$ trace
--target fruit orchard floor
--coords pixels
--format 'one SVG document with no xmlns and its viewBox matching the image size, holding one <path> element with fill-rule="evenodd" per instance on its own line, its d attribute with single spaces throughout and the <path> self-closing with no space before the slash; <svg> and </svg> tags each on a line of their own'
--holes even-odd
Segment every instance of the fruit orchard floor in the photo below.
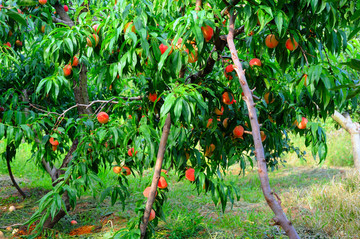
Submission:
<svg viewBox="0 0 360 239">
<path fill-rule="evenodd" d="M 219 207 L 214 207 L 210 196 L 196 193 L 195 186 L 184 180 L 177 182 L 177 176 L 170 174 L 168 200 L 164 207 L 167 222 L 161 222 L 156 229 L 156 238 L 284 238 L 279 228 L 270 226 L 273 215 L 264 201 L 255 169 L 247 171 L 246 175 L 238 176 L 239 168 L 232 168 L 227 175 L 227 180 L 236 184 L 241 194 L 241 199 L 232 205 L 228 203 L 224 214 Z M 327 187 L 333 186 L 333 193 L 338 193 L 336 189 L 342 189 L 337 185 L 349 181 L 348 173 L 349 169 L 324 168 L 305 166 L 297 167 L 289 166 L 270 173 L 271 184 L 275 192 L 280 195 L 284 209 L 288 216 L 293 222 L 303 238 L 334 238 L 342 235 L 352 237 L 357 236 L 347 229 L 347 221 L 343 219 L 336 224 L 342 230 L 338 231 L 328 225 L 321 225 L 322 217 L 326 216 L 325 210 L 315 206 L 323 199 L 320 193 Z M 70 233 L 79 235 L 82 229 L 90 230 L 91 234 L 83 235 L 84 238 L 108 238 L 117 230 L 126 226 L 127 221 L 133 214 L 134 202 L 142 197 L 142 187 L 150 177 L 150 171 L 142 180 L 131 178 L 130 183 L 131 196 L 128 200 L 125 211 L 120 210 L 120 203 L 110 207 L 109 200 L 99 205 L 90 195 L 80 200 L 75 210 L 70 213 L 70 217 L 64 217 L 54 230 L 61 231 L 63 238 L 71 238 Z M 41 188 L 25 188 L 26 192 L 32 196 L 24 201 L 2 175 L 1 180 L 2 188 L 0 192 L 0 228 L 26 221 L 37 208 L 37 200 L 47 192 Z M 16 210 L 10 214 L 7 210 L 10 205 L 15 205 Z M 12 232 L 1 228 L 8 237 Z M 74 219 L 79 223 L 73 226 L 69 223 Z M 23 188 L 27 184 L 27 180 L 21 179 Z M 350 220 L 359 222 L 360 218 L 347 218 Z M 359 194 L 359 186 L 354 192 Z"/>
</svg>

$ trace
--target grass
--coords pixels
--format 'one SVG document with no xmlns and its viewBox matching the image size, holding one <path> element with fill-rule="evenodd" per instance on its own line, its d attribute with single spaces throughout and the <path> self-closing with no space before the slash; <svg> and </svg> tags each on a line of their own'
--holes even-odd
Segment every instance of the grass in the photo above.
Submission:
<svg viewBox="0 0 360 239">
<path fill-rule="evenodd" d="M 320 165 L 309 155 L 302 161 L 295 159 L 293 154 L 283 157 L 289 162 L 284 166 L 279 166 L 279 170 L 269 173 L 271 187 L 281 198 L 284 210 L 295 226 L 301 238 L 357 238 L 360 230 L 360 209 L 356 206 L 360 204 L 360 178 L 351 168 L 350 158 L 351 147 L 347 133 L 343 131 L 333 131 L 328 135 L 329 149 L 328 159 Z M 182 180 L 178 182 L 177 176 L 170 172 L 168 199 L 163 208 L 166 217 L 166 221 L 161 221 L 156 229 L 156 238 L 286 238 L 280 228 L 271 226 L 273 214 L 265 201 L 261 190 L 256 168 L 247 170 L 245 175 L 239 176 L 239 167 L 231 167 L 226 176 L 227 180 L 235 183 L 241 194 L 241 199 L 233 204 L 228 204 L 224 214 L 220 208 L 213 205 L 210 194 L 197 194 L 194 186 L 188 181 Z M 72 229 L 87 225 L 94 225 L 97 229 L 90 235 L 79 236 L 82 238 L 109 238 L 119 229 L 125 227 L 127 222 L 134 214 L 134 202 L 143 198 L 142 191 L 151 179 L 151 171 L 147 171 L 141 179 L 129 176 L 131 196 L 127 200 L 127 208 L 122 212 L 120 204 L 110 205 L 109 201 L 99 204 L 97 200 L 88 195 L 82 198 L 74 211 L 60 221 L 55 230 L 60 231 L 61 238 L 69 238 L 69 233 Z M 22 145 L 13 166 L 15 176 L 22 180 L 21 186 L 26 188 L 33 195 L 24 201 L 9 184 L 4 183 L 6 175 L 1 176 L 4 187 L 0 188 L 0 227 L 26 221 L 37 207 L 36 201 L 52 186 L 49 177 L 26 160 L 29 154 L 29 149 L 27 145 Z M 117 184 L 116 178 L 110 169 L 104 169 L 99 172 L 99 177 L 108 185 Z M 11 205 L 16 205 L 17 210 L 12 213 L 5 211 Z M 296 144 L 304 150 L 302 143 L 303 139 L 295 138 Z M 6 174 L 6 169 L 1 163 L 0 174 Z M 73 227 L 69 224 L 74 218 L 79 224 Z M 11 231 L 4 231 L 9 237 Z"/>
</svg>

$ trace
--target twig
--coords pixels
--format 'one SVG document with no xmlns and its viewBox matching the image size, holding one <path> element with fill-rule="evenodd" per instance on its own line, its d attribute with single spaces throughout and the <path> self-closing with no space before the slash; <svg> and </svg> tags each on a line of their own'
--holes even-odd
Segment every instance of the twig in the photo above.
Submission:
<svg viewBox="0 0 360 239">
<path fill-rule="evenodd" d="M 255 95 L 253 95 L 253 98 L 256 100 L 261 100 L 261 98 Z"/>
<path fill-rule="evenodd" d="M 276 192 L 273 192 L 273 193 L 277 199 L 280 205 L 281 205 L 282 202 L 280 197 L 279 196 Z"/>
<path fill-rule="evenodd" d="M 304 57 L 306 61 L 307 66 L 309 66 L 309 64 L 308 60 L 306 56 L 306 53 L 300 45 L 299 44 L 300 50 L 301 50 Z"/>
<path fill-rule="evenodd" d="M 64 118 L 67 112 L 75 108 L 80 107 L 86 107 L 86 109 L 92 106 L 93 104 L 98 103 L 108 104 L 109 103 L 113 104 L 117 104 L 120 102 L 118 101 L 114 101 L 115 98 L 114 98 L 110 100 L 97 100 L 93 101 L 89 104 L 77 104 L 72 106 L 64 111 L 60 114 L 56 114 L 59 115 L 59 116 L 57 120 L 58 122 L 61 117 Z M 122 99 L 129 101 L 141 100 L 144 97 L 140 96 L 136 96 L 138 97 L 119 97 Z"/>
<path fill-rule="evenodd" d="M 325 53 L 327 60 L 329 64 L 329 69 L 330 67 L 331 72 L 333 72 L 330 61 L 329 57 L 325 48 L 319 36 L 319 40 L 322 47 Z"/>
<path fill-rule="evenodd" d="M 9 227 L 23 226 L 22 225 L 24 224 L 19 223 L 15 223 L 17 224 L 13 224 L 8 226 L 0 226 L 1 229 L 5 229 Z"/>
<path fill-rule="evenodd" d="M 52 112 L 41 109 L 37 107 L 33 104 L 29 103 L 30 107 L 37 109 L 39 111 L 44 112 L 42 113 L 47 113 L 49 116 L 49 114 L 53 114 L 60 115 L 60 114 L 56 112 Z"/>
</svg>

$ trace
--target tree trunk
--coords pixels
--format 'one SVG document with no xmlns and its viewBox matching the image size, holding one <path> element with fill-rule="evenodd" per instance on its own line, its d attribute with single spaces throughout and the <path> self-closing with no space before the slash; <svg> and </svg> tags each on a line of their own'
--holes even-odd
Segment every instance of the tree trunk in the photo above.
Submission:
<svg viewBox="0 0 360 239">
<path fill-rule="evenodd" d="M 258 166 L 258 171 L 261 183 L 261 187 L 265 198 L 268 204 L 275 214 L 275 218 L 273 218 L 275 225 L 280 225 L 284 230 L 290 239 L 300 238 L 297 233 L 292 224 L 287 218 L 281 207 L 280 202 L 275 199 L 274 194 L 271 190 L 269 180 L 263 145 L 262 144 L 260 133 L 260 127 L 258 121 L 257 115 L 252 93 L 248 86 L 244 71 L 238 57 L 234 42 L 234 23 L 236 17 L 233 12 L 230 16 L 230 26 L 229 33 L 227 37 L 228 46 L 231 52 L 231 56 L 235 66 L 234 68 L 239 78 L 239 81 L 244 93 L 252 128 L 252 135 L 254 140 L 255 150 L 255 155 L 257 160 Z"/>
<path fill-rule="evenodd" d="M 80 69 L 79 80 L 73 79 L 73 90 L 76 104 L 88 105 L 89 103 L 87 76 L 87 68 L 85 64 L 81 62 Z M 79 142 L 78 138 L 74 139 L 71 147 L 64 159 L 60 169 L 55 168 L 46 168 L 46 161 L 44 165 L 47 170 L 52 178 L 53 186 L 55 186 L 54 182 L 65 172 L 61 168 L 67 167 L 70 162 L 71 162 L 73 153 L 77 148 Z M 70 27 L 72 27 L 76 25 L 65 11 L 62 5 L 57 1 L 53 6 L 60 17 L 60 21 Z M 44 228 L 52 228 L 60 219 L 66 215 L 65 211 L 62 209 L 55 215 L 54 219 L 48 217 L 44 224 Z M 92 111 L 90 107 L 78 106 L 78 111 L 79 117 L 84 117 L 84 116 L 92 114 Z M 65 203 L 67 211 L 71 209 L 69 202 L 69 198 L 67 193 L 65 192 L 62 197 Z M 58 19 L 57 18 L 53 19 L 55 23 Z"/>
<path fill-rule="evenodd" d="M 10 162 L 11 160 L 11 151 L 14 150 L 13 154 L 15 155 L 12 157 L 15 157 L 16 151 L 14 147 L 13 148 L 9 145 L 7 145 L 6 148 L 6 153 L 5 151 L 7 166 L 10 178 L 13 184 L 13 185 L 18 191 L 22 196 L 25 200 L 26 196 L 26 195 L 18 185 L 12 173 Z"/>
<path fill-rule="evenodd" d="M 53 228 L 56 224 L 57 223 L 66 215 L 66 213 L 62 208 L 55 216 L 53 220 L 50 215 L 44 223 L 43 227 L 46 228 Z M 66 190 L 62 197 L 62 199 L 64 202 L 66 206 L 66 210 L 69 211 L 71 209 L 69 201 L 69 199 L 67 191 Z"/>
<path fill-rule="evenodd" d="M 89 99 L 87 87 L 88 86 L 87 79 L 87 68 L 85 64 L 81 62 L 80 67 L 81 67 L 79 77 L 79 82 L 77 82 L 74 78 L 73 83 L 74 90 L 73 88 L 76 103 L 79 104 L 89 105 Z M 89 108 L 78 106 L 78 112 L 80 116 L 81 117 L 92 114 L 92 111 L 90 107 Z"/>
<path fill-rule="evenodd" d="M 357 122 L 353 122 L 349 114 L 345 114 L 345 116 L 341 114 L 337 111 L 335 111 L 333 115 L 331 117 L 343 128 L 351 135 L 352 151 L 355 169 L 360 173 L 360 126 Z"/>
<path fill-rule="evenodd" d="M 167 141 L 170 130 L 171 124 L 171 120 L 170 113 L 168 113 L 163 130 L 158 152 L 153 178 L 149 195 L 146 205 L 145 211 L 144 213 L 143 222 L 140 226 L 141 234 L 141 239 L 145 238 L 147 225 L 148 225 L 150 213 L 155 199 L 158 183 L 160 178 L 162 165 L 164 157 L 166 146 Z"/>
<path fill-rule="evenodd" d="M 59 181 L 58 181 L 54 183 L 54 181 L 58 179 L 60 175 L 64 173 L 61 169 L 61 168 L 66 167 L 72 159 L 72 155 L 74 151 L 75 151 L 77 147 L 79 142 L 78 139 L 75 139 L 70 149 L 64 159 L 62 165 L 60 169 L 56 169 L 55 172 L 52 172 L 51 175 L 53 183 L 53 187 L 55 187 L 58 182 L 59 184 Z M 66 214 L 66 213 L 62 208 L 55 216 L 53 220 L 50 215 L 46 220 L 44 224 L 44 228 L 53 228 L 55 224 L 63 218 Z M 62 196 L 62 198 L 65 204 L 67 212 L 71 209 L 69 202 L 69 198 L 67 192 L 65 192 Z"/>
</svg>

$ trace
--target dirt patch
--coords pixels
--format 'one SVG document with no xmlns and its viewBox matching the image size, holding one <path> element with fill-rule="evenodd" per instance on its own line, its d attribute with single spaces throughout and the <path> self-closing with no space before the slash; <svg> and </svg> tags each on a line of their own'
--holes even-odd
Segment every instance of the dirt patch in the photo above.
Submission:
<svg viewBox="0 0 360 239">
<path fill-rule="evenodd" d="M 101 228 L 97 227 L 93 225 L 89 225 L 91 226 L 83 226 L 72 230 L 69 234 L 69 235 L 74 236 L 87 234 L 99 232 Z"/>
<path fill-rule="evenodd" d="M 9 176 L 0 176 L 0 193 L 4 188 L 5 187 L 13 186 L 12 182 Z M 31 181 L 28 180 L 23 178 L 15 178 L 15 181 L 19 184 L 23 183 L 27 183 Z"/>
</svg>

